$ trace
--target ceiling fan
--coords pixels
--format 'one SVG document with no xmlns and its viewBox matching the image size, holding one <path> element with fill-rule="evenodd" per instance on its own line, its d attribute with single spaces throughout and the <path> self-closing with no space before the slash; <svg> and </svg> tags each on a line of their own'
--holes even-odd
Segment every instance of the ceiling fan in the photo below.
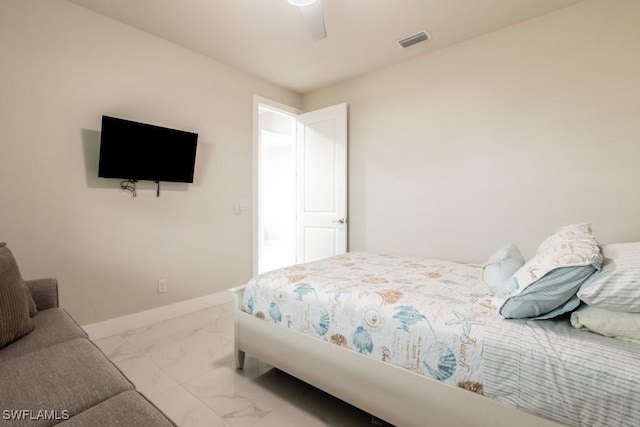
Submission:
<svg viewBox="0 0 640 427">
<path fill-rule="evenodd" d="M 322 0 L 288 0 L 289 3 L 299 8 L 306 22 L 312 37 L 314 41 L 318 41 L 327 37 L 326 32 L 322 7 Z"/>
</svg>

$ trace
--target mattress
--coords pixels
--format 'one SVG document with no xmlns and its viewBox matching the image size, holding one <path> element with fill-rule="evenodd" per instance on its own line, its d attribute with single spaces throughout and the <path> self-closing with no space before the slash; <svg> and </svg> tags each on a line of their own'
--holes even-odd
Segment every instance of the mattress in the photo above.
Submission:
<svg viewBox="0 0 640 427">
<path fill-rule="evenodd" d="M 434 379 L 481 393 L 484 387 L 482 359 L 484 337 L 488 323 L 496 319 L 495 311 L 491 306 L 492 293 L 479 281 L 481 266 L 474 264 L 462 264 L 446 261 L 363 253 L 350 253 L 344 255 L 273 271 L 253 278 L 245 288 L 242 310 L 266 321 L 301 332 Z"/>
</svg>

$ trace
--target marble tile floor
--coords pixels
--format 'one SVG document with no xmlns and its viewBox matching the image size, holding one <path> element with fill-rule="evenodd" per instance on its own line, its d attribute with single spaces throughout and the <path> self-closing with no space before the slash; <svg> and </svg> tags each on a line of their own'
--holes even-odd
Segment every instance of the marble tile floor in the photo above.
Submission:
<svg viewBox="0 0 640 427">
<path fill-rule="evenodd" d="M 232 304 L 228 303 L 95 341 L 107 356 L 124 372 L 137 388 L 181 427 L 258 427 L 373 426 L 372 416 L 343 402 L 256 359 L 247 356 L 244 370 L 236 370 L 233 358 L 233 319 Z"/>
</svg>

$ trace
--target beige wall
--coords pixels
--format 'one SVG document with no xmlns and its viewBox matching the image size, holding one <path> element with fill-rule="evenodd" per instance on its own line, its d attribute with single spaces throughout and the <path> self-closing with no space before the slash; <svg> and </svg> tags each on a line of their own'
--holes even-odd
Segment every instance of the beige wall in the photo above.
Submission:
<svg viewBox="0 0 640 427">
<path fill-rule="evenodd" d="M 79 322 L 86 324 L 223 290 L 247 282 L 252 272 L 250 213 L 234 216 L 234 202 L 239 199 L 251 199 L 252 95 L 259 94 L 299 108 L 300 96 L 61 0 L 2 0 L 0 8 L 0 241 L 7 241 L 18 259 L 24 278 L 51 276 L 59 278 L 61 303 Z M 96 178 L 101 115 L 111 115 L 199 132 L 195 184 L 164 185 L 159 199 L 152 183 L 142 185 L 136 200 L 118 190 L 118 181 Z M 158 278 L 168 279 L 168 293 L 159 295 L 156 291 Z"/>
<path fill-rule="evenodd" d="M 61 281 L 61 302 L 83 325 L 211 293 L 245 282 L 251 274 L 251 219 L 246 211 L 236 217 L 233 207 L 237 199 L 251 199 L 252 95 L 258 94 L 298 108 L 302 103 L 299 96 L 61 0 L 2 0 L 0 10 L 0 241 L 8 241 L 26 278 L 53 276 Z M 305 111 L 344 101 L 350 104 L 350 191 L 351 249 L 480 261 L 502 244 L 516 241 L 528 255 L 553 228 L 569 222 L 590 221 L 604 242 L 640 240 L 640 26 L 640 2 L 633 0 L 591 1 L 304 96 Z M 97 153 L 102 113 L 199 132 L 200 138 L 194 185 L 164 185 L 161 197 L 156 199 L 154 185 L 144 184 L 136 200 L 117 189 L 117 182 L 97 178 Z M 157 295 L 157 279 L 168 279 L 169 293 Z"/>
<path fill-rule="evenodd" d="M 350 249 L 419 255 L 468 261 L 482 261 L 501 245 L 515 241 L 528 256 L 542 239 L 557 227 L 572 222 L 592 221 L 594 231 L 603 242 L 640 240 L 640 0 L 597 0 L 584 3 L 306 95 L 303 101 L 305 111 L 341 102 L 349 102 Z"/>
</svg>

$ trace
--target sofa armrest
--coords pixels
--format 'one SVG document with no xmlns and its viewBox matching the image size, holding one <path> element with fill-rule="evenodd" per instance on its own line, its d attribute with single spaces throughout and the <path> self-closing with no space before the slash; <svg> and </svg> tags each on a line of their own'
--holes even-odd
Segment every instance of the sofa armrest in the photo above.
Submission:
<svg viewBox="0 0 640 427">
<path fill-rule="evenodd" d="M 59 307 L 58 292 L 58 283 L 56 279 L 52 278 L 46 278 L 44 279 L 29 280 L 25 281 L 35 303 L 37 310 L 45 310 L 51 308 L 55 308 Z"/>
</svg>

